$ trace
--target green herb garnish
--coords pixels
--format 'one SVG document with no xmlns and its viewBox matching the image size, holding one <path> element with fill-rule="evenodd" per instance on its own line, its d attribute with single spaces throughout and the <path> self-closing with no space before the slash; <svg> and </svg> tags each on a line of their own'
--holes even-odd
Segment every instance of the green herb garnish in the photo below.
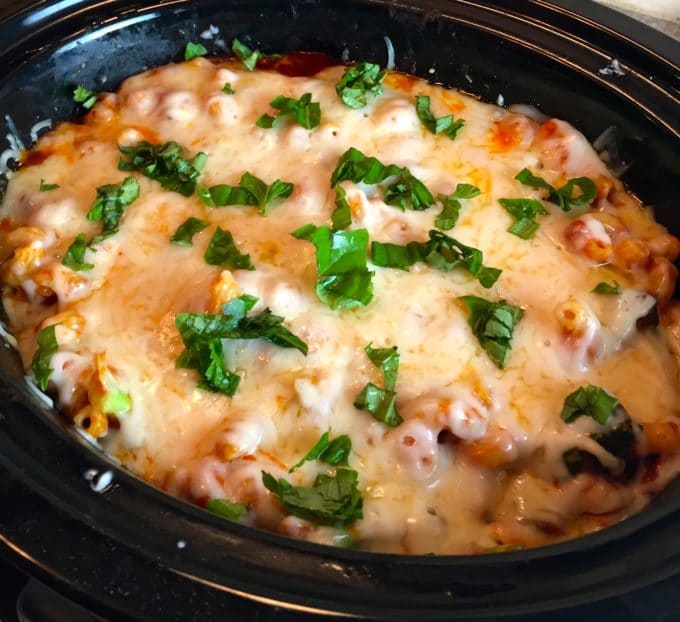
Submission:
<svg viewBox="0 0 680 622">
<path fill-rule="evenodd" d="M 534 188 L 538 188 L 547 190 L 549 195 L 549 200 L 560 207 L 564 212 L 569 211 L 574 207 L 590 204 L 596 195 L 597 189 L 595 184 L 589 177 L 581 177 L 569 179 L 563 186 L 556 188 L 542 178 L 531 173 L 530 169 L 524 168 L 514 177 L 523 184 Z M 573 196 L 575 186 L 580 190 L 580 194 Z"/>
<path fill-rule="evenodd" d="M 622 291 L 621 285 L 615 280 L 613 285 L 603 282 L 598 283 L 590 292 L 603 295 L 620 295 Z"/>
<path fill-rule="evenodd" d="M 429 230 L 430 239 L 425 242 L 412 241 L 404 246 L 388 243 L 372 242 L 372 261 L 376 266 L 395 268 L 407 270 L 417 262 L 422 262 L 434 268 L 445 271 L 450 271 L 458 267 L 464 268 L 486 288 L 490 288 L 496 281 L 501 274 L 501 270 L 483 266 L 483 251 L 465 245 L 453 238 L 437 230 Z"/>
<path fill-rule="evenodd" d="M 256 199 L 259 211 L 266 216 L 271 206 L 275 201 L 288 198 L 291 194 L 294 188 L 294 184 L 277 179 L 268 186 L 264 181 L 250 173 L 245 172 L 240 181 L 240 187 L 248 191 Z"/>
<path fill-rule="evenodd" d="M 349 204 L 346 199 L 346 191 L 340 186 L 336 186 L 335 191 L 336 195 L 335 204 L 335 208 L 331 216 L 333 232 L 334 231 L 345 229 L 351 224 L 351 209 Z"/>
<path fill-rule="evenodd" d="M 171 243 L 180 246 L 192 246 L 193 242 L 192 242 L 194 235 L 202 231 L 208 226 L 208 222 L 202 220 L 194 217 L 189 217 L 179 226 L 174 234 L 170 238 Z"/>
<path fill-rule="evenodd" d="M 238 39 L 234 39 L 232 43 L 232 50 L 237 57 L 241 60 L 248 70 L 253 71 L 255 68 L 259 59 L 264 55 L 258 50 L 252 50 L 247 46 L 239 41 Z"/>
<path fill-rule="evenodd" d="M 197 192 L 204 203 L 210 206 L 257 205 L 260 213 L 266 215 L 272 205 L 278 200 L 288 198 L 294 189 L 294 184 L 276 179 L 271 185 L 267 185 L 264 181 L 248 172 L 242 175 L 239 186 L 231 186 L 227 184 L 218 184 L 207 189 L 199 186 Z"/>
<path fill-rule="evenodd" d="M 290 474 L 308 461 L 318 460 L 334 466 L 345 466 L 351 449 L 351 439 L 346 435 L 342 435 L 330 441 L 330 431 L 323 433 L 319 440 L 299 462 L 289 469 Z"/>
<path fill-rule="evenodd" d="M 196 369 L 202 377 L 198 387 L 211 391 L 224 393 L 232 397 L 238 386 L 241 377 L 226 369 L 222 345 L 222 339 L 264 339 L 280 347 L 297 349 L 306 355 L 308 350 L 307 345 L 283 325 L 284 318 L 273 314 L 268 308 L 255 316 L 247 317 L 248 312 L 254 307 L 258 299 L 249 295 L 241 295 L 222 306 L 222 314 L 192 313 L 184 313 L 176 316 L 175 323 L 186 349 L 177 360 L 177 367 Z"/>
<path fill-rule="evenodd" d="M 366 229 L 333 232 L 328 226 L 317 227 L 310 224 L 302 227 L 292 233 L 295 238 L 309 241 L 315 245 L 318 277 L 316 291 L 318 297 L 332 309 L 345 308 L 353 308 L 367 305 L 373 297 L 372 273 L 367 270 L 366 255 L 369 237 Z"/>
<path fill-rule="evenodd" d="M 80 233 L 76 237 L 67 250 L 62 260 L 62 264 L 75 271 L 84 271 L 94 269 L 94 264 L 84 262 L 84 258 L 85 252 L 88 246 L 86 241 L 86 237 L 84 233 Z"/>
<path fill-rule="evenodd" d="M 431 193 L 423 183 L 410 173 L 409 169 L 403 169 L 398 180 L 387 188 L 384 199 L 386 204 L 398 207 L 403 211 L 406 209 L 420 211 L 424 210 L 434 204 L 435 200 Z"/>
<path fill-rule="evenodd" d="M 229 396 L 233 396 L 240 382 L 240 377 L 226 368 L 224 357 L 222 341 L 218 339 L 200 341 L 190 349 L 185 350 L 176 361 L 177 367 L 197 370 L 201 377 L 198 387 L 207 391 L 224 393 Z M 177 316 L 176 321 L 177 326 L 177 319 L 181 316 Z"/>
<path fill-rule="evenodd" d="M 106 385 L 106 389 L 101 399 L 95 399 L 93 403 L 103 414 L 117 415 L 121 415 L 130 411 L 132 404 L 132 399 L 130 395 L 119 388 L 114 386 Z"/>
<path fill-rule="evenodd" d="M 361 108 L 367 104 L 367 95 L 379 96 L 383 91 L 381 83 L 387 73 L 386 70 L 381 71 L 379 65 L 366 62 L 361 62 L 354 66 L 346 69 L 340 81 L 336 85 L 336 91 L 345 105 L 352 108 Z"/>
<path fill-rule="evenodd" d="M 91 109 L 96 103 L 98 95 L 97 93 L 79 84 L 75 88 L 73 92 L 73 101 L 82 105 L 86 109 Z"/>
<path fill-rule="evenodd" d="M 39 191 L 41 192 L 45 192 L 54 190 L 59 188 L 59 185 L 55 183 L 45 183 L 44 179 L 42 177 L 40 180 Z"/>
<path fill-rule="evenodd" d="M 87 215 L 87 219 L 91 221 L 102 221 L 102 232 L 91 239 L 88 245 L 92 246 L 115 234 L 119 229 L 119 224 L 124 208 L 134 202 L 139 196 L 139 185 L 135 177 L 130 176 L 124 179 L 121 184 L 107 184 L 96 189 L 97 197 Z"/>
<path fill-rule="evenodd" d="M 51 359 L 58 349 L 58 343 L 56 337 L 56 323 L 40 330 L 37 337 L 37 343 L 38 347 L 32 359 L 32 370 L 39 387 L 43 392 L 47 389 L 53 370 L 50 366 Z"/>
<path fill-rule="evenodd" d="M 403 421 L 396 408 L 396 394 L 395 390 L 400 358 L 396 346 L 389 348 L 372 348 L 370 343 L 364 350 L 372 363 L 383 371 L 384 389 L 368 382 L 354 400 L 354 406 L 361 410 L 367 410 L 376 420 L 380 421 L 389 427 L 396 427 Z"/>
<path fill-rule="evenodd" d="M 503 300 L 492 302 L 476 296 L 464 296 L 459 298 L 465 303 L 468 311 L 468 323 L 479 342 L 496 366 L 503 369 L 511 351 L 511 342 L 515 327 L 524 315 L 524 311 L 520 308 L 508 304 Z"/>
<path fill-rule="evenodd" d="M 220 207 L 238 205 L 257 205 L 259 200 L 248 190 L 239 186 L 231 186 L 227 184 L 219 184 L 206 189 L 197 185 L 197 194 L 206 205 L 214 207 Z"/>
<path fill-rule="evenodd" d="M 208 265 L 225 266 L 234 269 L 240 269 L 255 270 L 254 266 L 249 255 L 240 253 L 230 232 L 218 227 L 212 237 L 204 254 L 204 259 Z"/>
<path fill-rule="evenodd" d="M 294 486 L 283 478 L 275 479 L 271 474 L 262 471 L 262 481 L 265 487 L 276 495 L 279 500 L 292 515 L 302 518 L 336 526 L 347 525 L 363 517 L 363 500 L 357 486 L 358 480 L 358 474 L 355 470 L 347 468 L 339 468 L 334 476 L 318 474 L 312 486 Z"/>
<path fill-rule="evenodd" d="M 461 207 L 460 199 L 469 199 L 477 196 L 482 192 L 475 186 L 470 184 L 458 183 L 454 192 L 449 195 L 439 194 L 437 198 L 442 203 L 443 207 L 442 211 L 436 218 L 434 222 L 435 226 L 441 230 L 449 230 L 453 228 L 457 222 Z"/>
<path fill-rule="evenodd" d="M 231 84 L 231 83 L 226 82 L 228 83 L 225 83 L 222 89 L 222 93 L 230 95 L 235 94 L 235 92 Z"/>
<path fill-rule="evenodd" d="M 585 387 L 580 387 L 566 397 L 561 415 L 562 420 L 567 423 L 571 423 L 581 416 L 585 415 L 590 417 L 601 425 L 606 425 L 609 419 L 618 403 L 618 399 L 610 394 L 602 388 L 592 385 Z"/>
<path fill-rule="evenodd" d="M 454 120 L 453 114 L 437 118 L 433 116 L 430 106 L 430 96 L 416 96 L 416 112 L 418 117 L 426 128 L 432 133 L 436 135 L 443 134 L 452 140 L 455 139 L 458 132 L 464 125 L 464 120 L 460 119 Z"/>
<path fill-rule="evenodd" d="M 351 147 L 340 158 L 336 167 L 331 176 L 331 187 L 335 187 L 340 181 L 348 180 L 356 183 L 377 184 L 382 182 L 389 177 L 398 176 L 396 180 L 385 190 L 385 202 L 401 209 L 422 210 L 426 209 L 436 201 L 424 184 L 419 180 L 406 168 L 392 164 L 384 165 L 376 157 L 368 157 L 356 148 Z"/>
<path fill-rule="evenodd" d="M 226 499 L 214 498 L 207 501 L 205 508 L 210 512 L 232 521 L 237 521 L 248 513 L 248 506 L 241 504 L 232 502 Z"/>
<path fill-rule="evenodd" d="M 203 56 L 207 54 L 207 50 L 201 43 L 188 42 L 185 48 L 184 55 L 185 62 L 191 60 L 197 57 Z"/>
<path fill-rule="evenodd" d="M 256 124 L 260 127 L 267 129 L 273 128 L 284 116 L 292 116 L 298 124 L 306 129 L 311 129 L 319 125 L 320 121 L 320 103 L 311 101 L 312 93 L 306 93 L 297 100 L 280 95 L 270 102 L 270 106 L 278 111 L 276 115 L 272 116 L 266 113 L 257 119 Z"/>
<path fill-rule="evenodd" d="M 162 144 L 152 144 L 146 141 L 142 141 L 135 146 L 118 146 L 121 153 L 130 159 L 120 158 L 118 165 L 119 170 L 128 171 L 137 171 L 150 178 L 159 182 L 164 189 L 174 191 L 184 196 L 190 196 L 194 191 L 197 179 L 200 175 L 207 157 L 205 153 L 199 152 L 191 161 L 181 156 L 185 149 L 175 142 L 169 142 Z"/>
<path fill-rule="evenodd" d="M 392 176 L 400 175 L 405 169 L 394 164 L 384 165 L 375 157 L 368 157 L 359 150 L 351 146 L 340 158 L 336 167 L 331 176 L 331 187 L 335 187 L 340 181 L 348 180 L 356 183 L 377 184 Z"/>
<path fill-rule="evenodd" d="M 539 226 L 535 219 L 538 214 L 546 215 L 550 212 L 546 210 L 541 201 L 534 199 L 519 198 L 513 199 L 502 198 L 498 201 L 504 209 L 516 220 L 508 229 L 509 232 L 525 240 L 533 237 Z"/>
</svg>

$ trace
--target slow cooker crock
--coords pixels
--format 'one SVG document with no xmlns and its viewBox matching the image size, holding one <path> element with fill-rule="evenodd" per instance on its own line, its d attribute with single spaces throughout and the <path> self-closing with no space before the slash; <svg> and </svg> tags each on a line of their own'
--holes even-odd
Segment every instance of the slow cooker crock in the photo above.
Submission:
<svg viewBox="0 0 680 622">
<path fill-rule="evenodd" d="M 577 540 L 531 550 L 473 557 L 381 555 L 322 547 L 230 523 L 167 496 L 128 473 L 72 431 L 26 387 L 22 367 L 6 340 L 0 347 L 0 552 L 60 589 L 108 614 L 161 619 L 219 619 L 227 614 L 232 594 L 306 613 L 336 613 L 398 620 L 475 619 L 545 611 L 601 599 L 680 572 L 680 495 L 675 481 L 643 512 L 609 529 Z M 396 68 L 479 95 L 483 100 L 533 104 L 546 113 L 571 122 L 592 140 L 611 125 L 617 128 L 621 160 L 630 165 L 623 179 L 674 233 L 680 233 L 677 191 L 680 187 L 679 74 L 680 45 L 609 10 L 584 1 L 500 0 L 347 0 L 235 1 L 45 0 L 0 6 L 0 103 L 7 140 L 31 144 L 30 129 L 45 118 L 55 123 L 76 113 L 69 93 L 78 81 L 112 91 L 125 76 L 180 58 L 184 45 L 214 24 L 220 34 L 207 42 L 211 53 L 225 53 L 219 42 L 239 38 L 267 52 L 306 50 L 386 63 L 385 35 L 396 49 Z M 610 70 L 616 58 L 624 74 Z"/>
</svg>

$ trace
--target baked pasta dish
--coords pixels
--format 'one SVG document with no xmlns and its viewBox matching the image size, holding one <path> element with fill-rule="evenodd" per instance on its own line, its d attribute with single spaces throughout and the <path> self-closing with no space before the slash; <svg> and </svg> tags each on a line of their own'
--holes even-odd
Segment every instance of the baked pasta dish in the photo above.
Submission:
<svg viewBox="0 0 680 622">
<path fill-rule="evenodd" d="M 268 58 L 235 40 L 235 58 L 205 58 L 200 45 L 187 45 L 186 60 L 125 79 L 116 93 L 97 93 L 80 84 L 73 94 L 84 116 L 56 126 L 27 151 L 9 182 L 0 213 L 1 282 L 4 317 L 26 367 L 28 380 L 52 397 L 62 413 L 120 463 L 155 486 L 228 519 L 307 540 L 380 552 L 466 554 L 539 546 L 600 530 L 640 510 L 680 471 L 680 400 L 677 375 L 680 327 L 673 296 L 679 243 L 617 179 L 582 134 L 562 120 L 527 116 L 368 62 L 341 66 L 304 52 Z"/>
</svg>

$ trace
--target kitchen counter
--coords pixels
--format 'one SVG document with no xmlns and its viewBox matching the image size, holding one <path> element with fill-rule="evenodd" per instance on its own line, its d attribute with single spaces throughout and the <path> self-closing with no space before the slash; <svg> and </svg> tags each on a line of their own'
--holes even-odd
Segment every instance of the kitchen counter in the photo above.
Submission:
<svg viewBox="0 0 680 622">
<path fill-rule="evenodd" d="M 680 41 L 680 0 L 595 0 L 598 2 L 620 11 L 663 32 Z"/>
</svg>

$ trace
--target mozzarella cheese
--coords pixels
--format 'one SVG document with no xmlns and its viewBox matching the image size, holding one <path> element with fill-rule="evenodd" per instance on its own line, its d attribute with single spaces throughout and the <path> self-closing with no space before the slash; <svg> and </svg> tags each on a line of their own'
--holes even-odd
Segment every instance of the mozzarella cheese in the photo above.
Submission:
<svg viewBox="0 0 680 622">
<path fill-rule="evenodd" d="M 617 461 L 591 438 L 592 425 L 564 423 L 559 415 L 566 396 L 580 386 L 598 385 L 617 397 L 635 423 L 672 427 L 680 407 L 674 360 L 664 329 L 639 330 L 635 323 L 659 303 L 663 315 L 675 277 L 670 263 L 678 245 L 614 179 L 582 135 L 564 122 L 535 120 L 399 73 L 387 74 L 383 93 L 358 110 L 345 107 L 334 90 L 344 68 L 332 66 L 311 77 L 297 77 L 199 58 L 133 75 L 113 94 L 105 94 L 81 124 L 62 123 L 37 142 L 34 159 L 11 179 L 2 207 L 3 304 L 21 354 L 29 367 L 39 327 L 55 324 L 59 351 L 52 357 L 50 387 L 62 409 L 128 468 L 171 493 L 200 504 L 217 497 L 248 505 L 250 523 L 319 542 L 347 543 L 370 550 L 415 553 L 476 553 L 502 545 L 533 546 L 599 529 L 637 510 L 678 470 L 674 441 L 666 444 L 655 477 L 638 475 L 624 485 L 599 474 L 568 475 L 562 454 L 576 447 L 614 465 Z M 333 311 L 315 295 L 316 267 L 314 245 L 290 236 L 301 225 L 329 223 L 335 197 L 328 180 L 340 157 L 350 147 L 408 169 L 435 194 L 451 194 L 459 182 L 477 185 L 482 194 L 463 203 L 459 221 L 449 235 L 484 252 L 484 264 L 504 271 L 489 291 L 463 271 L 442 272 L 419 263 L 408 272 L 372 266 L 375 297 L 365 308 Z M 293 194 L 264 217 L 253 207 L 206 207 L 196 195 L 184 197 L 135 172 L 141 196 L 125 209 L 119 232 L 85 252 L 93 270 L 74 272 L 60 262 L 77 234 L 93 237 L 99 226 L 85 219 L 100 185 L 120 183 L 127 174 L 117 170 L 118 147 L 143 141 L 180 143 L 191 153 L 208 154 L 200 185 L 236 184 L 245 170 L 269 182 L 278 179 L 295 183 Z M 307 355 L 259 340 L 224 342 L 227 366 L 242 377 L 234 397 L 199 389 L 197 372 L 174 365 L 183 345 L 173 320 L 182 312 L 217 312 L 223 303 L 243 293 L 260 299 L 254 313 L 268 306 L 310 347 Z M 349 463 L 359 474 L 364 516 L 344 531 L 293 518 L 261 482 L 262 470 L 304 486 L 329 467 L 315 460 L 287 473 L 328 428 L 353 440 Z M 557 187 L 573 176 L 594 178 L 599 194 L 592 207 L 565 213 L 553 205 L 534 238 L 526 241 L 507 232 L 513 220 L 498 202 L 499 198 L 544 198 L 544 194 L 513 179 L 526 166 Z M 351 229 L 366 229 L 371 240 L 399 244 L 426 239 L 438 208 L 405 212 L 386 204 L 380 186 L 343 182 L 352 211 Z M 523 309 L 506 369 L 497 369 L 472 333 L 460 295 L 504 300 Z M 381 380 L 363 350 L 371 342 L 376 347 L 398 346 L 401 362 L 396 389 L 402 425 L 389 428 L 352 404 L 364 384 Z M 306 92 L 321 104 L 321 125 L 308 131 L 287 118 L 272 130 L 254 125 L 277 95 L 297 98 Z M 216 225 L 231 232 L 241 252 L 250 253 L 256 270 L 225 270 L 207 265 L 202 256 Z M 428 132 L 415 113 L 414 96 L 430 95 L 435 116 L 453 114 L 466 122 L 455 140 Z M 97 392 L 112 384 L 131 398 L 129 408 L 114 417 L 97 412 Z M 169 244 L 169 238 L 190 215 L 211 223 L 187 248 Z M 591 294 L 595 283 L 617 279 L 623 288 L 620 296 Z M 40 179 L 60 187 L 39 193 Z M 221 92 L 227 81 L 236 93 Z"/>
</svg>

